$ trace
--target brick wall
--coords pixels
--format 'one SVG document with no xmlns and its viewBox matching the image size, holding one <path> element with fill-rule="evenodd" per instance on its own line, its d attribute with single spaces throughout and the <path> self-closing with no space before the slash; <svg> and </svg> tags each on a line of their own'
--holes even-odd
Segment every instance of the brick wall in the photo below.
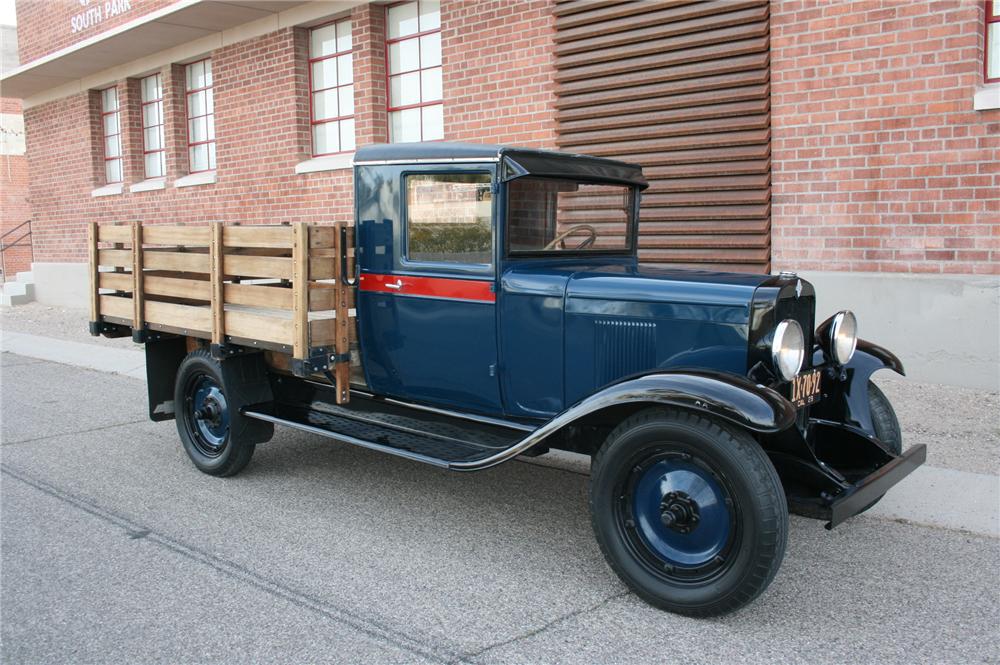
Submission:
<svg viewBox="0 0 1000 665">
<path fill-rule="evenodd" d="M 27 158 L 23 150 L 23 131 L 18 122 L 13 121 L 22 113 L 20 100 L 0 97 L 0 113 L 3 117 L 0 129 L 5 135 L 0 152 L 0 236 L 12 230 L 30 218 L 31 213 L 28 197 L 28 167 Z M 17 272 L 29 270 L 31 261 L 31 246 L 26 244 L 19 244 L 4 251 L 2 270 L 4 279 L 12 278 Z M 4 239 L 5 243 L 16 242 L 26 228 L 15 232 Z"/>
<path fill-rule="evenodd" d="M 449 140 L 488 143 L 513 143 L 526 147 L 555 148 L 556 127 L 554 119 L 554 58 L 552 52 L 555 27 L 548 0 L 454 0 L 442 3 L 442 53 L 444 65 L 444 100 L 445 138 Z"/>
<path fill-rule="evenodd" d="M 1000 111 L 975 112 L 972 100 L 977 87 L 982 84 L 983 3 L 970 0 L 868 0 L 861 2 L 829 3 L 806 0 L 774 0 L 771 11 L 772 143 L 773 177 L 772 244 L 774 269 L 932 273 L 1000 274 Z"/>
<path fill-rule="evenodd" d="M 117 82 L 123 112 L 125 193 L 94 198 L 90 191 L 104 183 L 98 100 L 92 91 L 27 109 L 26 119 L 32 179 L 31 192 L 36 224 L 35 260 L 48 262 L 85 261 L 85 222 L 135 220 L 166 222 L 238 221 L 242 223 L 329 222 L 353 219 L 353 183 L 350 169 L 295 175 L 295 165 L 310 155 L 306 30 L 284 29 L 212 52 L 217 140 L 217 183 L 176 189 L 169 184 L 187 172 L 182 66 L 163 63 L 168 184 L 163 190 L 129 193 L 128 186 L 142 178 L 137 88 L 133 81 Z M 532 146 L 550 146 L 554 137 L 547 49 L 551 22 L 544 1 L 517 3 L 492 2 L 488 11 L 472 11 L 472 3 L 454 0 L 442 6 L 446 140 L 502 141 Z M 358 146 L 386 140 L 384 7 L 365 5 L 353 9 L 356 134 Z M 510 53 L 502 53 L 489 45 L 520 45 Z M 495 62 L 497 70 L 477 71 L 484 62 Z"/>
<path fill-rule="evenodd" d="M 172 4 L 177 0 L 16 0 L 18 46 L 20 62 L 24 64 Z"/>
</svg>

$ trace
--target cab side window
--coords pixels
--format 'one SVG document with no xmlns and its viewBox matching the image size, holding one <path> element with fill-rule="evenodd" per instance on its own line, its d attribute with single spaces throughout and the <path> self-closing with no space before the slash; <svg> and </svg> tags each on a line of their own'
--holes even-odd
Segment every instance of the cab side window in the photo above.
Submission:
<svg viewBox="0 0 1000 665">
<path fill-rule="evenodd" d="M 492 261 L 492 198 L 491 177 L 490 173 L 435 173 L 409 175 L 405 177 L 406 204 L 406 258 L 413 262 L 433 262 L 472 265 L 489 265 Z"/>
</svg>

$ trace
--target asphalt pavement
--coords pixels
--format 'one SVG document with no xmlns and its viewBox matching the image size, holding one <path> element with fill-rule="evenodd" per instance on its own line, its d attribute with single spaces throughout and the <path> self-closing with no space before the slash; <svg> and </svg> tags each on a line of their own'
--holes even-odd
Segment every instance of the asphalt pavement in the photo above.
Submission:
<svg viewBox="0 0 1000 665">
<path fill-rule="evenodd" d="M 3 663 L 442 662 L 511 663 L 999 662 L 997 627 L 1000 623 L 1000 541 L 996 537 L 863 515 L 828 533 L 819 522 L 793 517 L 785 563 L 769 590 L 749 608 L 716 620 L 693 620 L 653 610 L 629 593 L 606 566 L 594 541 L 586 509 L 587 474 L 518 460 L 478 474 L 455 474 L 285 429 L 259 448 L 248 470 L 233 479 L 215 479 L 195 471 L 181 449 L 173 423 L 148 422 L 142 380 L 3 353 L 0 393 L 0 615 Z"/>
</svg>

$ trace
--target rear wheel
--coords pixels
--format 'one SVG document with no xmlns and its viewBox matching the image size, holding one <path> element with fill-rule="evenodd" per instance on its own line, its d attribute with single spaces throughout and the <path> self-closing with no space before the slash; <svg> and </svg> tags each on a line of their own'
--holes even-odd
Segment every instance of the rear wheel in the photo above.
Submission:
<svg viewBox="0 0 1000 665">
<path fill-rule="evenodd" d="M 590 498 L 592 519 L 596 537 L 611 567 L 635 593 L 654 606 L 686 615 L 709 616 L 731 612 L 749 603 L 767 587 L 781 564 L 787 537 L 787 507 L 783 490 L 774 468 L 756 442 L 744 432 L 694 413 L 664 408 L 651 408 L 633 415 L 613 431 L 594 458 Z"/>
<path fill-rule="evenodd" d="M 252 457 L 256 445 L 243 437 L 233 436 L 235 421 L 243 418 L 228 394 L 220 365 L 207 351 L 200 349 L 192 352 L 185 358 L 178 370 L 175 387 L 175 410 L 177 429 L 186 452 L 196 467 L 206 474 L 217 476 L 231 476 L 244 469 Z"/>
</svg>

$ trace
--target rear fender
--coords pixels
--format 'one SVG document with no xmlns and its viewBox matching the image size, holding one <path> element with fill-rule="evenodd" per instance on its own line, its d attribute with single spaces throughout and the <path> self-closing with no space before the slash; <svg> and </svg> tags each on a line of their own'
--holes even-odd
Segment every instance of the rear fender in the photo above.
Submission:
<svg viewBox="0 0 1000 665">
<path fill-rule="evenodd" d="M 868 382 L 875 372 L 882 369 L 889 369 L 905 377 L 905 370 L 899 358 L 885 348 L 859 338 L 856 352 L 848 364 L 839 369 L 830 367 L 823 381 L 824 396 L 820 403 L 813 407 L 811 414 L 814 417 L 836 422 L 858 429 L 870 436 L 875 436 L 868 395 Z M 826 362 L 823 351 L 819 349 L 814 354 L 814 364 L 820 364 Z"/>
</svg>

